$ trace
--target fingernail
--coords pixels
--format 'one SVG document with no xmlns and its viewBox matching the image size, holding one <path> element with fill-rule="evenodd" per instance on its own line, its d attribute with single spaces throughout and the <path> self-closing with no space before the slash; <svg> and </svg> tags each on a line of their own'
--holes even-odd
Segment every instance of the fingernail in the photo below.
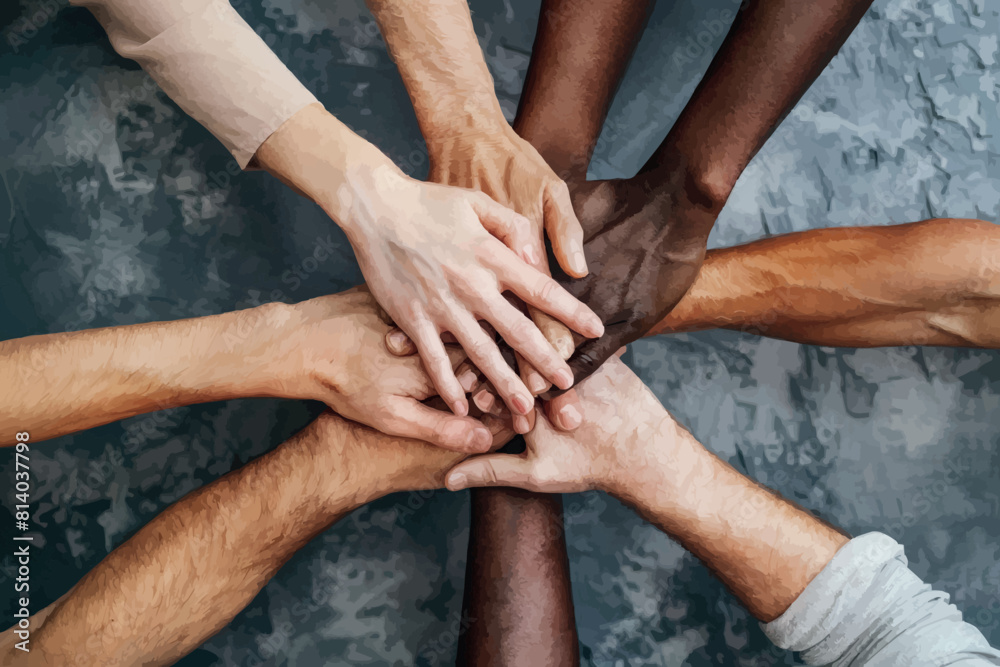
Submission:
<svg viewBox="0 0 1000 667">
<path fill-rule="evenodd" d="M 535 395 L 539 394 L 545 391 L 548 384 L 543 377 L 536 373 L 532 373 L 528 379 L 528 386 L 530 391 Z"/>
<path fill-rule="evenodd" d="M 582 250 L 577 249 L 571 252 L 570 257 L 570 265 L 573 271 L 579 274 L 587 272 L 587 266 L 585 256 Z"/>
<path fill-rule="evenodd" d="M 512 402 L 515 409 L 516 410 L 523 415 L 529 412 L 533 404 L 533 400 L 526 399 L 519 394 L 515 394 L 512 398 Z"/>
<path fill-rule="evenodd" d="M 568 389 L 573 386 L 574 380 L 573 374 L 568 369 L 560 369 L 555 375 L 556 384 L 558 385 L 560 389 Z"/>
<path fill-rule="evenodd" d="M 530 425 L 526 417 L 519 415 L 515 415 L 513 419 L 513 426 L 515 431 L 519 434 L 527 434 L 530 430 Z"/>
<path fill-rule="evenodd" d="M 463 401 L 455 401 L 452 405 L 452 410 L 455 415 L 462 417 L 467 416 L 468 412 L 468 407 L 467 402 Z"/>
<path fill-rule="evenodd" d="M 407 345 L 408 337 L 402 331 L 394 330 L 388 334 L 388 337 L 392 346 L 397 350 L 403 350 Z"/>
<path fill-rule="evenodd" d="M 458 379 L 461 386 L 466 392 L 470 392 L 474 386 L 477 379 L 477 374 L 470 369 L 467 369 L 461 373 Z"/>
<path fill-rule="evenodd" d="M 467 479 L 465 474 L 459 473 L 453 473 L 449 478 L 449 486 L 454 490 L 460 490 L 464 489 L 467 483 Z"/>
<path fill-rule="evenodd" d="M 571 430 L 579 427 L 582 422 L 582 417 L 578 410 L 572 405 L 565 405 L 559 412 L 561 422 L 566 430 Z"/>
<path fill-rule="evenodd" d="M 485 428 L 481 427 L 478 427 L 473 430 L 470 445 L 472 445 L 479 451 L 487 451 L 492 444 L 493 438 L 491 433 Z"/>
<path fill-rule="evenodd" d="M 483 412 L 488 412 L 494 403 L 494 398 L 492 394 L 486 390 L 482 390 L 473 397 L 474 404 Z"/>
<path fill-rule="evenodd" d="M 535 265 L 539 262 L 539 258 L 537 253 L 532 245 L 525 245 L 522 251 L 522 255 L 529 264 Z"/>
</svg>

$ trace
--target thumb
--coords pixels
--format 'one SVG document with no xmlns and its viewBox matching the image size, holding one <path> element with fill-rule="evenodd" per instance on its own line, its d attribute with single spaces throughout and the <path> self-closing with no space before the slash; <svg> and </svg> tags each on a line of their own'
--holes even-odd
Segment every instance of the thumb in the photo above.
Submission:
<svg viewBox="0 0 1000 667">
<path fill-rule="evenodd" d="M 564 182 L 560 181 L 547 187 L 543 206 L 545 226 L 554 254 L 560 266 L 566 274 L 574 278 L 581 278 L 589 274 L 584 252 L 582 226 L 574 211 L 568 188 Z"/>
<path fill-rule="evenodd" d="M 411 356 L 417 353 L 416 346 L 405 332 L 398 328 L 393 328 L 385 333 L 385 345 L 387 349 L 392 355 L 402 357 Z"/>
<path fill-rule="evenodd" d="M 479 487 L 511 486 L 529 490 L 535 490 L 530 461 L 525 456 L 505 454 L 488 454 L 467 459 L 453 468 L 446 476 L 446 486 L 449 490 L 456 491 L 468 488 Z"/>
</svg>

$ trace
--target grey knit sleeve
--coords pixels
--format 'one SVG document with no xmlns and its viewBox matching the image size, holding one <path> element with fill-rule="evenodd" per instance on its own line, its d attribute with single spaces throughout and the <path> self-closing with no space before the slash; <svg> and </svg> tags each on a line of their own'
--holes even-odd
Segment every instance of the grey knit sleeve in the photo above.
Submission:
<svg viewBox="0 0 1000 667">
<path fill-rule="evenodd" d="M 962 620 L 962 615 L 943 592 L 933 590 L 910 570 L 901 545 L 883 533 L 869 533 L 853 539 L 843 547 L 780 617 L 761 627 L 777 646 L 799 652 L 807 664 L 890 666 L 1000 665 L 1000 651 L 992 648 L 979 630 Z"/>
</svg>

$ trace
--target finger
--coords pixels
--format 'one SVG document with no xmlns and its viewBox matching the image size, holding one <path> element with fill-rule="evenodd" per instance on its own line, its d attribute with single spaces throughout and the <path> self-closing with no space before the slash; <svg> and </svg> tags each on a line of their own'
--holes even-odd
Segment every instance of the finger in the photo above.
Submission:
<svg viewBox="0 0 1000 667">
<path fill-rule="evenodd" d="M 480 305 L 481 315 L 494 325 L 503 339 L 508 344 L 549 381 L 564 389 L 572 386 L 573 378 L 568 365 L 548 342 L 532 321 L 503 298 L 486 298 Z"/>
<path fill-rule="evenodd" d="M 457 313 L 450 329 L 459 341 L 471 360 L 493 385 L 513 413 L 524 415 L 532 409 L 534 401 L 530 393 L 519 378 L 504 360 L 494 340 L 490 339 L 476 321 L 466 313 Z"/>
<path fill-rule="evenodd" d="M 472 399 L 475 406 L 484 413 L 493 414 L 491 411 L 495 403 L 495 396 L 487 389 L 483 388 L 474 394 Z"/>
<path fill-rule="evenodd" d="M 516 356 L 517 367 L 522 380 L 534 397 L 548 390 L 551 385 L 531 364 L 525 361 L 518 353 Z"/>
<path fill-rule="evenodd" d="M 397 328 L 393 328 L 386 333 L 385 344 L 389 352 L 395 356 L 411 356 L 416 354 L 417 350 L 411 339 L 402 330 Z M 444 345 L 457 344 L 457 340 L 448 332 L 444 332 L 440 337 Z M 489 327 L 488 331 L 492 331 L 492 327 Z"/>
<path fill-rule="evenodd" d="M 415 365 L 415 370 L 419 371 L 419 376 L 410 378 L 411 385 L 405 394 L 420 401 L 435 397 L 439 395 L 433 380 L 426 371 L 426 366 L 423 366 L 421 357 L 405 357 L 404 361 Z M 450 364 L 463 389 L 468 393 L 465 385 L 476 386 L 478 375 L 475 368 L 468 361 L 464 350 L 457 346 L 444 347 Z M 471 380 L 468 374 L 472 373 Z"/>
<path fill-rule="evenodd" d="M 454 467 L 446 476 L 446 485 L 449 490 L 455 491 L 472 487 L 512 486 L 535 491 L 530 462 L 526 457 L 506 454 L 489 454 L 471 458 Z"/>
<path fill-rule="evenodd" d="M 456 371 L 456 376 L 463 389 L 467 394 L 473 391 L 479 379 L 478 373 L 470 362 L 466 361 L 460 364 Z"/>
<path fill-rule="evenodd" d="M 548 341 L 556 350 L 562 359 L 568 359 L 572 354 L 575 348 L 572 332 L 562 323 L 534 307 L 527 307 L 530 317 Z"/>
<path fill-rule="evenodd" d="M 582 226 L 574 211 L 568 188 L 563 180 L 548 186 L 545 191 L 543 208 L 544 224 L 554 254 L 561 268 L 571 277 L 578 278 L 586 276 L 588 272 L 583 243 L 584 236 Z"/>
<path fill-rule="evenodd" d="M 574 372 L 575 384 L 578 384 L 595 372 L 606 360 L 612 356 L 624 345 L 633 341 L 635 337 L 633 328 L 628 321 L 608 326 L 606 334 L 600 338 L 583 342 L 568 362 Z M 550 401 L 562 394 L 562 390 L 554 389 L 542 395 L 543 400 Z"/>
<path fill-rule="evenodd" d="M 470 417 L 461 417 L 429 407 L 415 400 L 400 398 L 393 401 L 390 407 L 392 417 L 375 426 L 389 435 L 420 439 L 450 450 L 471 453 L 481 453 L 489 450 L 493 442 L 493 435 L 483 423 Z"/>
<path fill-rule="evenodd" d="M 572 431 L 579 427 L 582 422 L 582 408 L 580 400 L 575 389 L 571 389 L 566 392 L 544 403 L 544 409 L 549 421 L 561 431 Z"/>
<path fill-rule="evenodd" d="M 530 432 L 531 426 L 526 416 L 522 415 L 513 415 L 512 424 L 515 432 L 521 435 L 524 435 Z"/>
<path fill-rule="evenodd" d="M 385 336 L 385 345 L 388 351 L 395 356 L 411 356 L 417 353 L 416 345 L 412 341 L 401 329 L 393 328 L 388 331 Z"/>
<path fill-rule="evenodd" d="M 537 268 L 546 267 L 541 242 L 532 232 L 532 228 L 528 219 L 512 210 L 501 205 L 484 193 L 475 193 L 471 200 L 473 209 L 479 218 L 483 227 L 510 249 L 516 253 L 529 264 Z"/>
<path fill-rule="evenodd" d="M 418 350 L 426 370 L 439 394 L 446 402 L 457 416 L 462 417 L 468 415 L 468 405 L 464 392 L 455 375 L 450 358 L 434 326 L 427 319 L 419 319 L 416 324 L 411 336 Z"/>
<path fill-rule="evenodd" d="M 572 329 L 590 338 L 598 337 L 603 334 L 604 327 L 599 317 L 587 306 L 575 298 L 552 278 L 517 261 L 510 251 L 498 245 L 491 266 L 505 289 L 509 289 L 517 296 L 527 303 L 563 322 Z"/>
</svg>

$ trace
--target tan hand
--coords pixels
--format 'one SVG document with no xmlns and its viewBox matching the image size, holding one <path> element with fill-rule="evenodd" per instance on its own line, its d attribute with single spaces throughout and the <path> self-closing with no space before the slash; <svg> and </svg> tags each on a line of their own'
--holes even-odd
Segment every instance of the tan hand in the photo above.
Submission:
<svg viewBox="0 0 1000 667">
<path fill-rule="evenodd" d="M 248 337 L 263 336 L 263 344 L 247 344 L 248 356 L 255 354 L 262 364 L 260 394 L 322 401 L 342 416 L 366 424 L 391 435 L 421 439 L 451 450 L 484 452 L 493 441 L 489 431 L 478 420 L 432 408 L 420 402 L 438 394 L 418 357 L 402 358 L 391 355 L 385 349 L 383 339 L 390 326 L 374 298 L 366 288 L 360 287 L 339 294 L 321 297 L 271 311 L 266 322 L 249 332 Z M 446 359 L 449 371 L 459 366 L 465 356 L 458 347 L 449 347 Z M 471 371 L 457 368 L 462 380 L 470 389 L 476 377 Z"/>
</svg>

